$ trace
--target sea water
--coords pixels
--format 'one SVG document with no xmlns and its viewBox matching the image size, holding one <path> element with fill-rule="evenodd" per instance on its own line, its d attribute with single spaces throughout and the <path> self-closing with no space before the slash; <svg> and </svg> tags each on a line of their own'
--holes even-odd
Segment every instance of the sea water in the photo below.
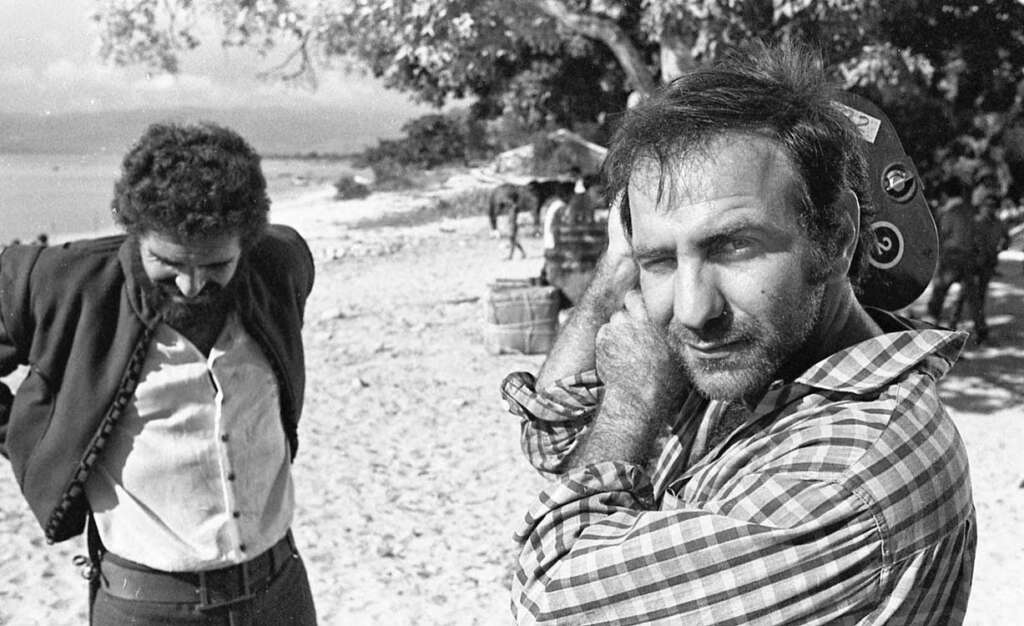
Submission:
<svg viewBox="0 0 1024 626">
<path fill-rule="evenodd" d="M 119 159 L 111 155 L 22 154 L 1 154 L 0 159 L 0 243 L 7 243 L 14 239 L 31 242 L 40 232 L 51 236 L 68 233 L 91 233 L 114 229 L 114 224 L 110 215 L 110 204 L 114 182 L 118 173 Z"/>
<path fill-rule="evenodd" d="M 44 232 L 53 243 L 77 236 L 108 234 L 119 231 L 111 216 L 110 208 L 114 185 L 119 174 L 120 156 L 105 154 L 72 155 L 68 154 L 0 154 L 0 246 L 17 239 L 28 243 Z M 351 171 L 350 163 L 342 161 L 266 158 L 262 164 L 272 202 L 293 197 L 315 186 L 332 183 L 343 173 Z"/>
</svg>

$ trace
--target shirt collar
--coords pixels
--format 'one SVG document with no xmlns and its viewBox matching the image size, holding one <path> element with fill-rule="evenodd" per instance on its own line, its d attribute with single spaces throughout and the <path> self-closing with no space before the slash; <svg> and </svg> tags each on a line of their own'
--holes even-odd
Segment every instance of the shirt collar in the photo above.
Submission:
<svg viewBox="0 0 1024 626">
<path fill-rule="evenodd" d="M 813 365 L 790 384 L 782 380 L 775 381 L 752 409 L 756 421 L 784 407 L 817 390 L 843 394 L 862 395 L 874 393 L 914 368 L 937 380 L 946 374 L 958 358 L 969 336 L 966 332 L 943 330 L 921 321 L 907 319 L 880 309 L 865 307 L 874 320 L 882 327 L 883 333 L 840 351 Z"/>
<path fill-rule="evenodd" d="M 935 380 L 945 375 L 958 358 L 968 338 L 968 333 L 940 329 L 922 322 L 908 319 L 877 309 L 869 309 L 869 313 L 887 332 L 854 345 L 838 352 L 817 363 L 796 379 L 795 383 L 843 393 L 858 394 L 869 393 L 889 384 L 909 370 L 916 368 L 925 372 Z"/>
</svg>

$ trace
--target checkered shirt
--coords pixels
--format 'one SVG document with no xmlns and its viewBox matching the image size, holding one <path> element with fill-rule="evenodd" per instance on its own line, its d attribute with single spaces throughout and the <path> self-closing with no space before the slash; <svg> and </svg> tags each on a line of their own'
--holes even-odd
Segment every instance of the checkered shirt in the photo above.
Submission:
<svg viewBox="0 0 1024 626">
<path fill-rule="evenodd" d="M 904 330 L 883 334 L 823 359 L 790 384 L 775 383 L 748 418 L 719 444 L 707 439 L 726 408 L 693 394 L 684 404 L 651 474 L 632 463 L 607 462 L 566 470 L 566 462 L 587 429 L 603 393 L 594 372 L 581 374 L 536 393 L 530 374 L 512 373 L 501 386 L 511 410 L 522 418 L 522 448 L 533 467 L 558 476 L 535 500 L 515 538 L 522 545 L 512 591 L 513 614 L 521 624 L 960 624 L 963 620 L 970 589 L 976 541 L 976 524 L 965 449 L 956 428 L 938 399 L 935 382 L 952 366 L 964 344 L 965 334 L 911 327 L 891 316 Z"/>
</svg>

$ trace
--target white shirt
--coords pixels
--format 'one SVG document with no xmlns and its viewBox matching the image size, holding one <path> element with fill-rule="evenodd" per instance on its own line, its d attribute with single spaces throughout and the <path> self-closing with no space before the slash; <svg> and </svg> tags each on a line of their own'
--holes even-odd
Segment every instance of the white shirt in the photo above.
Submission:
<svg viewBox="0 0 1024 626">
<path fill-rule="evenodd" d="M 272 369 L 257 343 L 244 329 L 236 314 L 231 314 L 207 358 L 185 337 L 164 323 L 157 327 L 131 404 L 124 411 L 84 487 L 102 540 L 108 551 L 130 560 L 163 571 L 195 571 L 212 569 L 246 561 L 265 551 L 283 537 L 290 526 L 294 507 L 294 495 L 290 469 L 290 453 L 281 422 L 278 385 Z"/>
<path fill-rule="evenodd" d="M 556 244 L 554 230 L 555 225 L 560 218 L 560 214 L 567 205 L 561 198 L 555 197 L 547 202 L 544 212 L 542 231 L 544 250 L 553 250 Z"/>
</svg>

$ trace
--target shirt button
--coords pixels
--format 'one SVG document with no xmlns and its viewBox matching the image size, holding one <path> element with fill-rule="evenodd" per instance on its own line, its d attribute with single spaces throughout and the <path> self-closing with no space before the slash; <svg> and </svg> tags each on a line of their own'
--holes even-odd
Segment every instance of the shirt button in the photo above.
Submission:
<svg viewBox="0 0 1024 626">
<path fill-rule="evenodd" d="M 222 442 L 227 442 L 229 439 L 229 435 L 227 434 L 222 434 L 220 438 Z"/>
<path fill-rule="evenodd" d="M 228 474 L 227 479 L 230 481 L 234 481 L 235 479 L 235 473 L 232 472 Z"/>
<path fill-rule="evenodd" d="M 245 544 L 241 544 L 239 545 L 239 549 L 241 552 L 245 552 L 246 550 L 246 546 Z"/>
<path fill-rule="evenodd" d="M 239 511 L 234 511 L 233 513 L 233 517 L 237 519 L 238 518 L 240 518 L 241 514 Z"/>
</svg>

